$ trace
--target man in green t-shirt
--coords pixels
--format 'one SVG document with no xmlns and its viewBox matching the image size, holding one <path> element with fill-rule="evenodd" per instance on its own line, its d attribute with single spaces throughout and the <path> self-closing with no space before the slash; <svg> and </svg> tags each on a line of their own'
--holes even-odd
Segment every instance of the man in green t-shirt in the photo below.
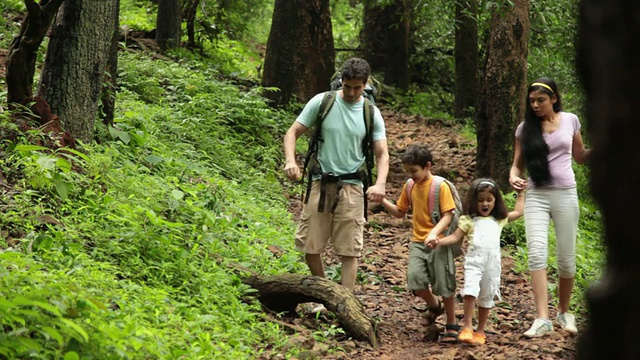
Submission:
<svg viewBox="0 0 640 360">
<path fill-rule="evenodd" d="M 374 106 L 372 145 L 376 159 L 377 175 L 376 183 L 364 190 L 362 182 L 354 178 L 365 161 L 365 154 L 362 147 L 362 143 L 366 135 L 366 127 L 364 119 L 365 104 L 363 93 L 370 75 L 370 67 L 364 59 L 352 58 L 346 61 L 341 70 L 342 88 L 337 91 L 335 101 L 322 121 L 321 130 L 322 140 L 318 145 L 317 160 L 320 170 L 315 174 L 306 201 L 296 233 L 296 249 L 304 253 L 306 262 L 312 274 L 325 277 L 322 254 L 330 238 L 336 255 L 340 257 L 342 264 L 342 285 L 351 290 L 355 287 L 358 259 L 362 255 L 365 218 L 364 194 L 372 201 L 380 202 L 384 196 L 389 164 L 389 160 L 384 121 L 378 108 Z M 296 141 L 305 131 L 316 123 L 324 92 L 313 97 L 307 104 L 284 136 L 284 152 L 286 161 L 284 172 L 289 179 L 298 180 L 301 176 L 301 170 L 297 163 L 295 153 Z M 326 205 L 321 212 L 319 205 L 322 192 Z"/>
</svg>

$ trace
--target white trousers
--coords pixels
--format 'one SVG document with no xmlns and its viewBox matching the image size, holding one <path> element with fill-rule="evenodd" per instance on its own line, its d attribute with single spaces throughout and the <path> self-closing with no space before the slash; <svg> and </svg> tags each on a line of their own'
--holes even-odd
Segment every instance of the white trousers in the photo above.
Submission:
<svg viewBox="0 0 640 360">
<path fill-rule="evenodd" d="M 529 267 L 531 271 L 547 269 L 548 251 L 548 240 L 550 220 L 553 220 L 556 234 L 556 250 L 558 274 L 563 278 L 570 278 L 574 276 L 576 271 L 576 240 L 579 211 L 578 197 L 576 187 L 566 189 L 529 189 L 526 193 L 524 212 L 525 227 L 528 251 Z"/>
</svg>

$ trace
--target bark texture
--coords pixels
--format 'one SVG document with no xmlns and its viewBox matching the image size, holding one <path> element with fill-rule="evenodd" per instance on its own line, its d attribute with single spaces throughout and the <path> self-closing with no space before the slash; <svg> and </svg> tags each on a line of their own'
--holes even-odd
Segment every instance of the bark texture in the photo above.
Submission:
<svg viewBox="0 0 640 360">
<path fill-rule="evenodd" d="M 276 0 L 273 15 L 271 28 L 268 40 L 263 73 L 262 85 L 266 87 L 275 87 L 280 90 L 276 92 L 266 92 L 265 96 L 273 101 L 273 105 L 280 106 L 287 105 L 293 96 L 300 101 L 306 101 L 319 92 L 329 90 L 331 77 L 335 71 L 335 52 L 331 24 L 329 0 Z"/>
<path fill-rule="evenodd" d="M 496 180 L 504 190 L 509 188 L 508 175 L 511 163 L 515 127 L 524 117 L 526 90 L 529 25 L 529 0 L 514 0 L 512 7 L 506 1 L 499 7 L 493 9 L 490 34 L 483 74 L 480 81 L 478 102 L 475 120 L 477 135 L 477 177 L 490 177 Z"/>
<path fill-rule="evenodd" d="M 116 0 L 116 15 L 114 19 L 114 27 L 105 71 L 104 84 L 102 88 L 101 103 L 101 115 L 102 120 L 105 125 L 112 125 L 115 111 L 115 103 L 117 87 L 118 63 L 119 37 L 119 16 L 120 0 Z"/>
<path fill-rule="evenodd" d="M 376 349 L 378 345 L 375 321 L 366 314 L 362 305 L 352 292 L 340 285 L 327 279 L 319 277 L 294 274 L 285 274 L 274 276 L 268 276 L 254 275 L 243 279 L 244 283 L 258 290 L 260 302 L 268 308 L 277 312 L 288 311 L 294 311 L 298 303 L 311 302 L 323 303 L 327 309 L 335 313 L 339 321 L 347 333 L 357 339 L 367 341 Z"/>
<path fill-rule="evenodd" d="M 637 147 L 640 130 L 640 93 L 637 88 L 640 81 L 640 70 L 638 66 L 640 37 L 640 1 L 613 0 L 605 2 L 594 0 L 582 0 L 580 13 L 577 60 L 587 96 L 587 123 L 593 151 L 591 155 L 591 192 L 601 207 L 604 217 L 607 250 L 606 269 L 602 280 L 588 291 L 587 298 L 590 317 L 586 328 L 578 342 L 578 359 L 639 359 L 640 313 L 637 309 L 637 300 L 640 295 L 640 244 L 636 224 L 637 216 L 633 209 L 640 201 L 640 158 Z"/>
<path fill-rule="evenodd" d="M 25 0 L 27 15 L 20 29 L 19 33 L 12 41 L 9 48 L 6 64 L 7 101 L 10 107 L 14 104 L 25 104 L 33 98 L 33 83 L 38 49 L 47 33 L 56 14 L 63 0 L 43 1 L 39 4 L 32 0 Z"/>
<path fill-rule="evenodd" d="M 479 62 L 478 43 L 477 8 L 477 0 L 457 0 L 455 7 L 456 26 L 455 31 L 455 84 L 454 117 L 459 118 L 471 117 L 475 108 L 478 92 Z"/>
<path fill-rule="evenodd" d="M 360 38 L 361 38 L 363 57 L 372 66 L 372 72 L 384 72 L 384 83 L 406 90 L 410 83 L 409 58 L 409 48 L 411 20 L 411 0 L 394 0 L 389 4 L 381 5 L 374 1 L 365 1 L 364 12 L 364 23 Z"/>
<path fill-rule="evenodd" d="M 175 48 L 180 47 L 181 25 L 181 11 L 180 0 L 158 0 L 158 11 L 156 25 L 156 40 L 161 50 L 164 51 Z"/>
<path fill-rule="evenodd" d="M 74 137 L 86 143 L 92 140 L 95 120 L 102 91 L 102 85 L 114 31 L 114 19 L 117 13 L 116 0 L 66 0 L 61 7 L 53 27 L 42 73 L 38 94 L 46 99 L 51 106 L 52 112 L 60 117 L 64 128 L 71 132 Z"/>
</svg>

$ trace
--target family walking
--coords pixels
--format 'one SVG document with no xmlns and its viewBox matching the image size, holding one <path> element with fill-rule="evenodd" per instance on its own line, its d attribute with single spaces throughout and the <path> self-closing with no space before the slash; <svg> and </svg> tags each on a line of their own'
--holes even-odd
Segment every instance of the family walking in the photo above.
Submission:
<svg viewBox="0 0 640 360">
<path fill-rule="evenodd" d="M 457 191 L 451 183 L 433 174 L 434 157 L 426 145 L 410 145 L 401 156 L 402 164 L 410 180 L 404 185 L 397 201 L 391 201 L 386 195 L 386 181 L 389 170 L 389 157 L 384 120 L 379 110 L 364 94 L 370 75 L 369 65 L 363 59 L 351 58 L 344 63 L 340 72 L 342 89 L 316 95 L 310 100 L 284 136 L 285 175 L 293 181 L 309 175 L 301 219 L 295 234 L 295 248 L 303 253 L 311 274 L 324 277 L 323 251 L 330 241 L 341 262 L 341 284 L 352 291 L 355 287 L 358 265 L 364 246 L 363 234 L 368 201 L 381 203 L 389 215 L 401 217 L 412 211 L 412 231 L 407 268 L 407 289 L 424 301 L 428 307 L 422 318 L 425 325 L 432 325 L 440 315 L 445 314 L 445 326 L 443 336 L 474 344 L 483 344 L 487 341 L 485 329 L 495 298 L 500 296 L 501 257 L 500 238 L 502 230 L 508 223 L 524 217 L 531 282 L 537 317 L 523 335 L 529 337 L 540 337 L 554 330 L 550 319 L 547 289 L 548 230 L 552 220 L 557 237 L 558 307 L 554 323 L 570 333 L 577 333 L 575 318 L 569 311 L 576 267 L 576 239 L 579 211 L 575 177 L 572 167 L 572 158 L 581 165 L 590 157 L 580 135 L 580 121 L 576 115 L 562 111 L 561 98 L 555 82 L 546 78 L 537 79 L 528 87 L 525 119 L 516 127 L 513 163 L 508 180 L 516 194 L 515 209 L 508 210 L 502 191 L 492 178 L 479 178 L 472 182 L 461 209 L 456 204 Z M 464 261 L 464 282 L 459 289 L 463 300 L 464 317 L 461 327 L 455 316 L 456 272 L 454 259 L 463 240 L 467 239 Z M 307 129 L 316 128 L 303 169 L 297 163 L 295 150 L 297 140 Z M 370 171 L 375 160 L 377 171 L 374 183 Z M 477 327 L 472 325 L 477 304 Z"/>
</svg>

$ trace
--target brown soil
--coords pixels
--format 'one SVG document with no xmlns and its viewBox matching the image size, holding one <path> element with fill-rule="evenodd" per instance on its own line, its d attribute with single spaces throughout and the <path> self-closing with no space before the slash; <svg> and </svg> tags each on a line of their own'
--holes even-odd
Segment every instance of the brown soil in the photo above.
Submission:
<svg viewBox="0 0 640 360">
<path fill-rule="evenodd" d="M 322 359 L 397 359 L 401 360 L 420 359 L 575 359 L 576 337 L 558 328 L 552 335 L 539 339 L 527 339 L 522 334 L 533 322 L 535 311 L 532 293 L 526 273 L 514 272 L 514 262 L 509 256 L 507 251 L 503 251 L 503 264 L 501 293 L 503 301 L 493 309 L 488 326 L 487 345 L 475 346 L 441 340 L 427 340 L 434 330 L 428 330 L 420 323 L 420 316 L 426 307 L 423 301 L 404 289 L 411 227 L 410 219 L 397 219 L 372 207 L 365 235 L 365 254 L 361 260 L 359 271 L 368 281 L 358 285 L 355 292 L 372 318 L 378 321 L 380 347 L 374 350 L 366 343 L 338 337 L 335 342 L 326 343 L 331 347 L 341 347 L 345 352 L 331 352 Z M 463 138 L 458 128 L 447 126 L 436 120 L 393 113 L 383 110 L 386 124 L 391 160 L 387 191 L 391 199 L 396 199 L 406 179 L 398 155 L 410 144 L 415 142 L 425 144 L 431 149 L 435 161 L 434 173 L 445 176 L 454 182 L 463 197 L 475 171 L 475 141 Z M 339 261 L 329 253 L 326 259 L 328 269 L 339 268 Z M 461 257 L 457 263 L 458 289 L 463 282 Z M 459 298 L 456 304 L 456 314 L 461 325 L 463 315 L 462 304 Z M 299 198 L 293 198 L 292 203 L 293 213 L 297 215 L 301 207 Z M 437 321 L 441 332 L 444 323 L 444 317 L 440 316 Z M 314 323 L 297 319 L 294 323 L 308 325 Z M 328 322 L 332 321 L 330 315 L 322 316 Z M 550 316 L 556 316 L 555 310 L 551 310 Z"/>
</svg>

